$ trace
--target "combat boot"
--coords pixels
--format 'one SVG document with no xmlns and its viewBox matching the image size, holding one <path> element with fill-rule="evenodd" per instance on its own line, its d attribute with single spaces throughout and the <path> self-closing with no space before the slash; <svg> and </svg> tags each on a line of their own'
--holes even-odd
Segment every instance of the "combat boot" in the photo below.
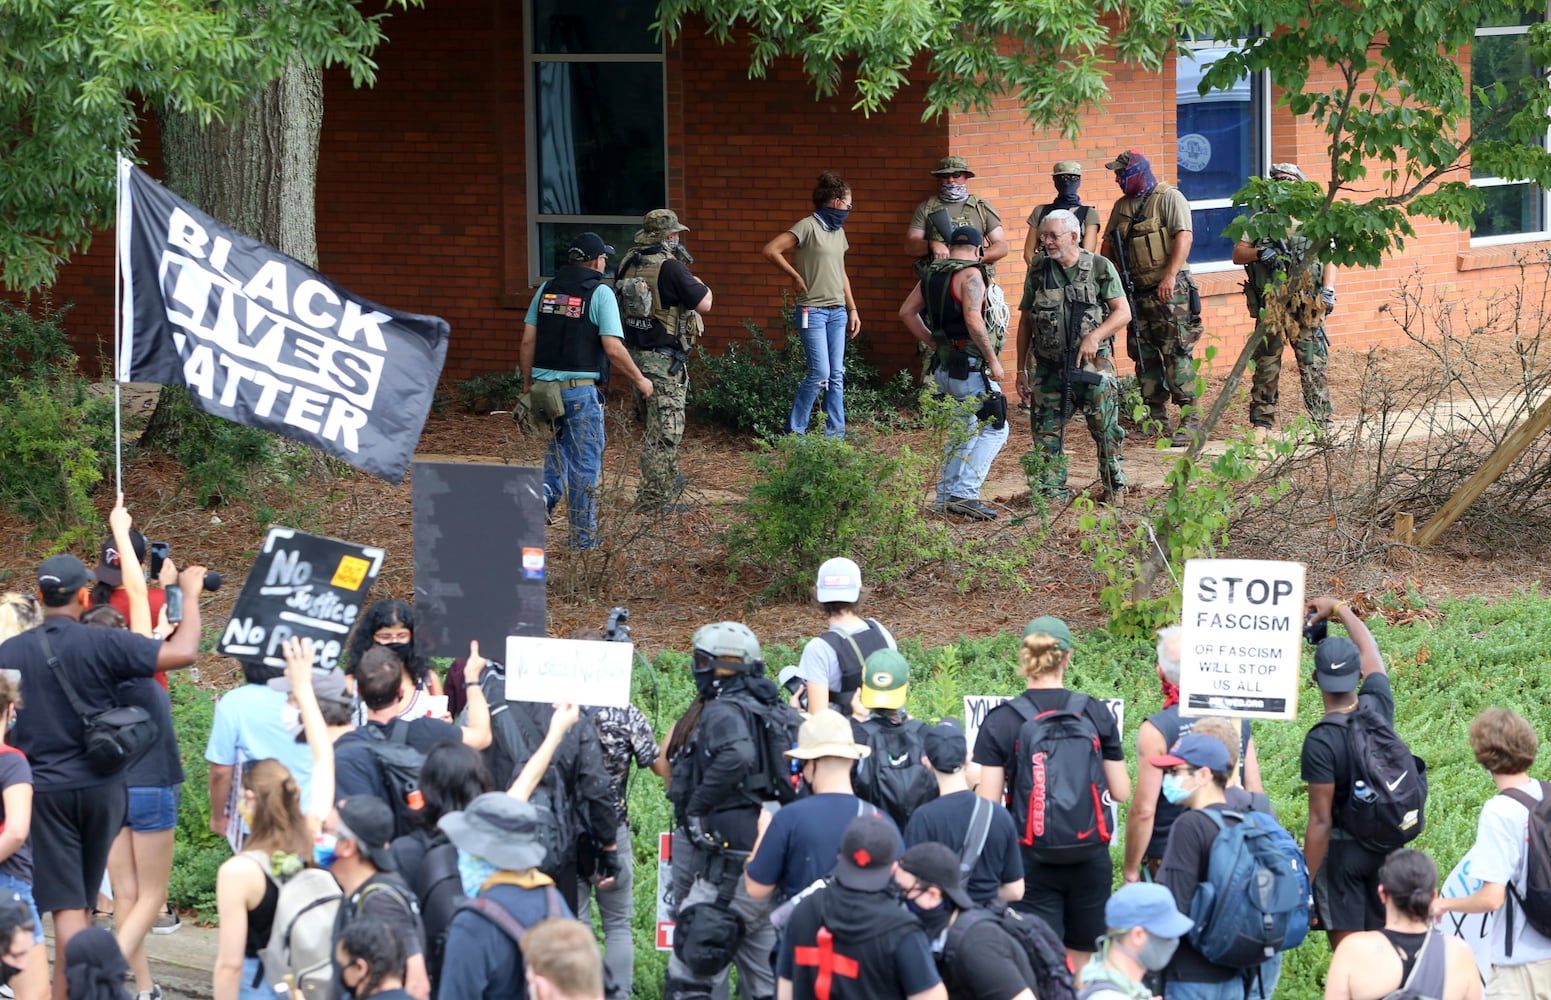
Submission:
<svg viewBox="0 0 1551 1000">
<path fill-rule="evenodd" d="M 1175 448 L 1182 448 L 1189 447 L 1200 436 L 1201 424 L 1200 417 L 1193 412 L 1183 418 L 1181 424 L 1174 434 L 1171 440 L 1171 446 Z"/>
<path fill-rule="evenodd" d="M 1171 432 L 1172 426 L 1168 416 L 1167 405 L 1163 404 L 1155 405 L 1149 404 L 1147 421 L 1149 430 L 1155 432 L 1158 438 L 1167 437 Z"/>
</svg>

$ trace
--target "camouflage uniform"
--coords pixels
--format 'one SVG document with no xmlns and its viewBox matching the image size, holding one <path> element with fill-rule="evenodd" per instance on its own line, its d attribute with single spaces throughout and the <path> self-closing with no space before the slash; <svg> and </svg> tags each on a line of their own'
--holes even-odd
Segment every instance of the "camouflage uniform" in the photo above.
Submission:
<svg viewBox="0 0 1551 1000">
<path fill-rule="evenodd" d="M 1105 376 L 1101 385 L 1074 384 L 1072 388 L 1072 415 L 1083 413 L 1090 434 L 1095 442 L 1101 479 L 1107 491 L 1125 487 L 1122 446 L 1126 434 L 1119 424 L 1119 394 L 1110 347 L 1101 349 L 1091 366 Z M 1043 484 L 1047 492 L 1055 492 L 1065 487 L 1067 480 L 1067 460 L 1062 447 L 1062 421 L 1063 382 L 1061 365 L 1036 360 L 1033 382 L 1033 408 L 1031 412 L 1031 428 L 1035 442 L 1056 459 Z"/>
<path fill-rule="evenodd" d="M 1256 352 L 1249 408 L 1251 424 L 1268 428 L 1274 425 L 1284 348 L 1290 340 L 1298 367 L 1305 409 L 1317 426 L 1328 429 L 1332 415 L 1326 370 L 1328 362 L 1328 339 L 1324 326 L 1324 308 L 1318 297 L 1324 266 L 1311 252 L 1310 241 L 1296 235 L 1296 228 L 1289 236 L 1286 246 L 1290 255 L 1302 257 L 1307 264 L 1307 277 L 1297 276 L 1299 282 L 1308 281 L 1308 290 L 1294 292 L 1301 301 L 1294 303 L 1290 315 L 1276 321 L 1264 315 L 1262 309 L 1267 290 L 1285 271 L 1265 262 L 1257 261 L 1247 265 L 1246 298 L 1263 338 Z M 1270 241 L 1257 241 L 1256 248 L 1275 245 Z"/>
<path fill-rule="evenodd" d="M 675 375 L 668 374 L 674 360 L 653 351 L 630 349 L 630 355 L 637 366 L 653 385 L 653 396 L 644 399 L 637 388 L 632 390 L 637 414 L 644 417 L 644 430 L 639 457 L 640 477 L 637 498 L 637 506 L 659 508 L 676 500 L 682 489 L 677 460 L 677 451 L 684 433 L 686 404 L 689 381 L 687 367 Z"/>
</svg>

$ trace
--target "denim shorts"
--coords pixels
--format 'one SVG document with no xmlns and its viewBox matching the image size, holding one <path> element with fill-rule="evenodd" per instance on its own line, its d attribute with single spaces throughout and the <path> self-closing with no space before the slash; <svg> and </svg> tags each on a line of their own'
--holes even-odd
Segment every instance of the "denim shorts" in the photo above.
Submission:
<svg viewBox="0 0 1551 1000">
<path fill-rule="evenodd" d="M 13 892 L 24 901 L 34 921 L 34 933 L 38 942 L 43 943 L 43 925 L 41 921 L 41 916 L 34 901 L 31 885 L 13 876 L 0 872 L 0 892 Z"/>
<path fill-rule="evenodd" d="M 177 825 L 180 785 L 168 786 L 131 786 L 128 790 L 128 807 L 125 823 L 134 833 L 155 833 L 173 829 Z"/>
</svg>

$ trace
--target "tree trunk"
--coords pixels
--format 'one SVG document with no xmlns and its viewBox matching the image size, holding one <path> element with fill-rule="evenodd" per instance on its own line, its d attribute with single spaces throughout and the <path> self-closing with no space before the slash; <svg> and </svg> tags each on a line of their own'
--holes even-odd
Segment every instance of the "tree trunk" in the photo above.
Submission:
<svg viewBox="0 0 1551 1000">
<path fill-rule="evenodd" d="M 322 73 L 318 69 L 294 60 L 280 76 L 227 121 L 204 125 L 191 116 L 164 110 L 158 113 L 165 186 L 216 219 L 313 267 L 317 264 L 315 213 L 317 154 L 323 114 Z M 187 434 L 197 434 L 205 415 L 194 408 L 184 387 L 165 387 L 141 439 L 142 445 L 168 450 Z"/>
</svg>

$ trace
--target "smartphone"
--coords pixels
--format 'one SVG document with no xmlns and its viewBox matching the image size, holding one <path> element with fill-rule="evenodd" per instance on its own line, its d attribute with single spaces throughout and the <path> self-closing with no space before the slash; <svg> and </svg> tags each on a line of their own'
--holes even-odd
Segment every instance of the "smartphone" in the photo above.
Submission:
<svg viewBox="0 0 1551 1000">
<path fill-rule="evenodd" d="M 145 569 L 147 576 L 154 577 L 159 575 L 161 567 L 164 561 L 170 554 L 170 543 L 163 541 L 151 541 L 149 545 L 149 564 Z"/>
</svg>

